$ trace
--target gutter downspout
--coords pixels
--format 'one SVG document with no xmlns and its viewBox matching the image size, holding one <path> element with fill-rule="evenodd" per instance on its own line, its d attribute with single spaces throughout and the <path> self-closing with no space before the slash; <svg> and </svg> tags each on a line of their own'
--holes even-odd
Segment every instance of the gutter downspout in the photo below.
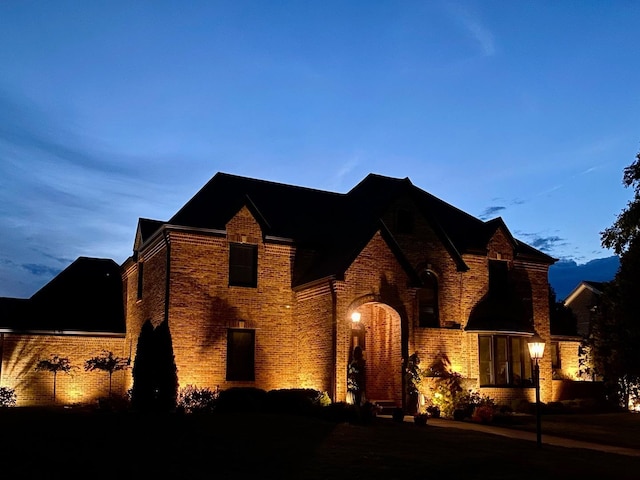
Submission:
<svg viewBox="0 0 640 480">
<path fill-rule="evenodd" d="M 170 287 L 170 267 L 171 263 L 170 254 L 171 247 L 170 246 L 170 240 L 167 233 L 166 229 L 163 229 L 163 237 L 165 242 L 166 248 L 166 266 L 165 289 L 165 293 L 164 316 L 164 320 L 168 326 L 169 314 L 169 309 Z"/>
<path fill-rule="evenodd" d="M 2 368 L 3 362 L 4 356 L 3 358 L 4 346 L 4 341 L 5 335 L 4 333 L 0 333 L 0 386 L 2 386 Z"/>
<path fill-rule="evenodd" d="M 331 397 L 334 404 L 337 400 L 337 368 L 338 364 L 337 351 L 337 296 L 334 279 L 329 279 L 329 288 L 331 293 L 332 309 L 332 345 L 331 343 L 333 364 L 331 379 L 332 388 Z"/>
</svg>

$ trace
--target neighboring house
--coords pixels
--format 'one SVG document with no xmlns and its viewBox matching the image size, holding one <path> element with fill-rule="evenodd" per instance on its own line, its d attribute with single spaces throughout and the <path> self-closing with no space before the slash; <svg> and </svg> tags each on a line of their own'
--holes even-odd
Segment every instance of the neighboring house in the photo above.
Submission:
<svg viewBox="0 0 640 480">
<path fill-rule="evenodd" d="M 443 358 L 474 387 L 501 404 L 520 399 L 535 400 L 527 341 L 535 331 L 550 345 L 548 268 L 557 260 L 514 238 L 501 218 L 484 222 L 415 187 L 410 180 L 370 174 L 346 194 L 337 193 L 218 173 L 167 222 L 140 218 L 131 256 L 121 266 L 126 338 L 119 345 L 119 352 L 133 357 L 142 325 L 149 321 L 155 326 L 168 322 L 180 386 L 217 387 L 251 386 L 267 390 L 285 388 L 312 388 L 327 392 L 335 402 L 347 400 L 347 370 L 355 346 L 362 347 L 366 368 L 366 399 L 405 403 L 404 365 L 410 355 L 418 351 L 423 369 Z M 546 352 L 541 362 L 541 400 L 555 400 L 551 358 Z M 578 343 L 567 338 L 567 357 L 576 357 Z M 132 385 L 130 373 L 122 386 L 122 392 Z M 2 375 L 0 384 L 12 386 Z"/>
<path fill-rule="evenodd" d="M 556 399 L 597 397 L 602 394 L 600 382 L 592 382 L 601 378 L 594 376 L 589 377 L 582 373 L 578 355 L 574 355 L 576 342 L 580 342 L 589 335 L 593 317 L 597 315 L 601 305 L 601 298 L 607 282 L 581 281 L 562 302 L 567 309 L 571 312 L 575 320 L 575 333 L 568 335 L 566 331 L 554 332 L 553 327 L 551 332 L 550 357 L 552 364 L 554 379 L 558 380 L 565 379 L 592 380 L 588 382 L 555 382 Z"/>
<path fill-rule="evenodd" d="M 106 350 L 124 358 L 131 353 L 125 344 L 125 326 L 122 296 L 122 286 L 120 266 L 112 260 L 80 257 L 36 293 L 30 299 L 0 298 L 0 387 L 9 387 L 15 390 L 18 406 L 52 404 L 53 375 L 45 371 L 34 371 L 39 360 L 49 359 L 53 355 L 68 358 L 74 368 L 70 374 L 58 373 L 56 381 L 56 402 L 63 404 L 85 403 L 108 395 L 109 379 L 107 374 L 95 372 L 83 372 L 84 362 Z M 129 376 L 122 372 L 113 375 L 113 391 L 123 392 Z"/>
<path fill-rule="evenodd" d="M 588 336 L 593 317 L 596 315 L 600 306 L 601 299 L 606 282 L 585 281 L 579 283 L 570 293 L 563 302 L 565 306 L 571 309 L 576 317 L 578 334 L 583 337 Z"/>
</svg>

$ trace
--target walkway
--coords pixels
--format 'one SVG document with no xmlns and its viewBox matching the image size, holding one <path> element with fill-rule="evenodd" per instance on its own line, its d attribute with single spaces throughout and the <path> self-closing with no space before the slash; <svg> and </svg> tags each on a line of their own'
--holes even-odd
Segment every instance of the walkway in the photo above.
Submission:
<svg viewBox="0 0 640 480">
<path fill-rule="evenodd" d="M 438 427 L 455 428 L 471 430 L 523 440 L 536 441 L 537 437 L 535 432 L 530 432 L 496 426 L 434 418 L 428 419 L 428 425 Z M 577 448 L 597 450 L 610 453 L 640 457 L 640 450 L 636 449 L 600 444 L 564 438 L 555 436 L 547 435 L 543 432 L 541 438 L 543 444 L 571 448 Z M 412 417 L 407 416 L 404 421 L 413 421 Z"/>
</svg>

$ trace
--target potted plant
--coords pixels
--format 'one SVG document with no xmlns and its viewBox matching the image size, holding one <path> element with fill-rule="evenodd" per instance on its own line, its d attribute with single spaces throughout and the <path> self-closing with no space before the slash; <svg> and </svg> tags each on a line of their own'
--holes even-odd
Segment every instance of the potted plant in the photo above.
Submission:
<svg viewBox="0 0 640 480">
<path fill-rule="evenodd" d="M 429 414 L 425 412 L 419 412 L 414 415 L 414 423 L 417 425 L 421 426 L 425 426 L 427 423 L 429 416 Z"/>
<path fill-rule="evenodd" d="M 403 422 L 405 413 L 402 407 L 397 407 L 393 409 L 392 414 L 392 419 L 396 422 Z"/>
<path fill-rule="evenodd" d="M 440 408 L 436 405 L 431 405 L 426 408 L 426 410 L 430 417 L 436 418 L 440 418 L 441 412 L 440 413 Z"/>
</svg>

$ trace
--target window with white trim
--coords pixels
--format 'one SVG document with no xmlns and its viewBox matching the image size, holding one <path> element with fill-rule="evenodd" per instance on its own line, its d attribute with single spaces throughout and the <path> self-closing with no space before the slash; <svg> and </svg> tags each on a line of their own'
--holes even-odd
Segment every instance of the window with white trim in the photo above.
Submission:
<svg viewBox="0 0 640 480">
<path fill-rule="evenodd" d="M 479 376 L 480 386 L 532 386 L 532 363 L 529 355 L 526 337 L 503 335 L 479 335 Z"/>
</svg>

